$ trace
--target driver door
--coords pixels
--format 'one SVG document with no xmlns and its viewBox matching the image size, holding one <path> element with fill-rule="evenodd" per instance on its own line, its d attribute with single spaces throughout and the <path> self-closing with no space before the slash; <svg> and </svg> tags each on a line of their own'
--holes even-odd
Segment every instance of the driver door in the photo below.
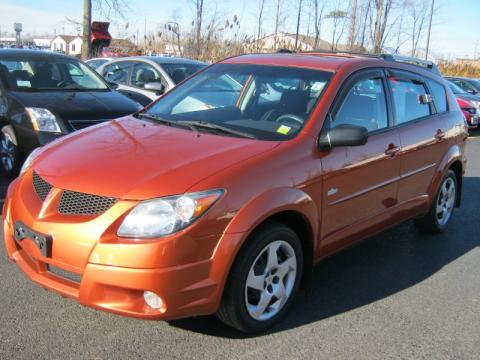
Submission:
<svg viewBox="0 0 480 360">
<path fill-rule="evenodd" d="M 368 140 L 365 145 L 348 147 L 335 147 L 322 158 L 324 192 L 322 202 L 322 253 L 324 254 L 344 246 L 362 236 L 359 232 L 378 225 L 384 218 L 389 209 L 397 204 L 397 191 L 400 172 L 400 161 L 396 154 L 400 151 L 400 137 L 396 129 L 390 126 L 390 104 L 383 70 L 369 70 L 358 73 L 349 79 L 343 87 L 332 109 L 330 121 L 323 125 L 332 128 L 341 124 L 349 124 L 366 127 L 368 131 Z"/>
</svg>

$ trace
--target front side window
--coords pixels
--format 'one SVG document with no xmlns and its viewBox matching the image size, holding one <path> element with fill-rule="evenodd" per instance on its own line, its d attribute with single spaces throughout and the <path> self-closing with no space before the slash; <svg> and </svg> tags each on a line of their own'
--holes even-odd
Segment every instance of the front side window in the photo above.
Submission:
<svg viewBox="0 0 480 360">
<path fill-rule="evenodd" d="M 388 79 L 392 93 L 393 102 L 395 114 L 396 123 L 400 124 L 431 115 L 430 103 L 427 100 L 427 91 L 423 83 L 411 79 L 400 77 L 390 76 Z"/>
<path fill-rule="evenodd" d="M 106 80 L 113 83 L 120 84 L 127 84 L 130 67 L 130 63 L 126 62 L 118 62 L 105 66 L 103 73 Z"/>
<path fill-rule="evenodd" d="M 6 79 L 9 88 L 16 91 L 66 91 L 70 90 L 83 91 L 108 90 L 107 86 L 101 78 L 90 68 L 79 61 L 75 60 L 59 58 L 49 59 L 34 60 L 30 59 L 0 60 L 0 71 L 3 72 L 2 76 Z"/>
<path fill-rule="evenodd" d="M 173 122 L 192 121 L 219 125 L 246 133 L 263 140 L 285 140 L 294 137 L 306 123 L 318 100 L 321 96 L 332 74 L 324 71 L 296 68 L 239 64 L 217 64 L 192 78 L 166 95 L 150 108 L 147 113 Z"/>
<path fill-rule="evenodd" d="M 145 84 L 153 82 L 161 82 L 161 76 L 151 65 L 143 63 L 136 63 L 133 68 L 131 79 L 131 85 L 136 87 L 143 88 Z"/>
<path fill-rule="evenodd" d="M 333 118 L 332 128 L 333 127 L 343 124 L 355 125 L 365 127 L 370 132 L 388 127 L 388 119 L 384 87 L 380 78 L 361 79 L 353 85 L 345 97 L 339 109 Z"/>
</svg>

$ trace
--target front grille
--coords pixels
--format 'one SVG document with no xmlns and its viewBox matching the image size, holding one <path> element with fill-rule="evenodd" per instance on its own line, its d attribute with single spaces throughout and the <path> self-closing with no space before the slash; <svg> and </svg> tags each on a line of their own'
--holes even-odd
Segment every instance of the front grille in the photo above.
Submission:
<svg viewBox="0 0 480 360">
<path fill-rule="evenodd" d="M 70 120 L 69 122 L 73 129 L 76 130 L 80 130 L 103 122 L 106 120 Z"/>
<path fill-rule="evenodd" d="M 33 185 L 36 192 L 40 199 L 43 201 L 45 200 L 52 188 L 52 185 L 51 185 L 40 177 L 36 172 L 33 172 Z"/>
<path fill-rule="evenodd" d="M 98 215 L 108 210 L 118 199 L 76 192 L 68 190 L 64 190 L 61 196 L 58 213 L 66 215 Z"/>
<path fill-rule="evenodd" d="M 68 271 L 59 268 L 49 264 L 47 266 L 48 272 L 58 277 L 69 280 L 78 284 L 80 284 L 81 280 L 81 275 Z"/>
</svg>

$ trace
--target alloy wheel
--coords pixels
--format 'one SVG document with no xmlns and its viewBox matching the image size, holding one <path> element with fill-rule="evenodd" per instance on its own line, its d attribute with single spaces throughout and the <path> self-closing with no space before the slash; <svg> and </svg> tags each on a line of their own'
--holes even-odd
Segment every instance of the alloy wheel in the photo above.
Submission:
<svg viewBox="0 0 480 360">
<path fill-rule="evenodd" d="M 261 321 L 267 320 L 278 314 L 289 298 L 294 288 L 297 270 L 297 258 L 294 249 L 288 242 L 282 240 L 278 240 L 270 243 L 263 249 L 253 262 L 247 277 L 245 287 L 245 302 L 248 314 L 254 319 Z"/>
<path fill-rule="evenodd" d="M 455 205 L 456 191 L 455 181 L 451 178 L 447 178 L 443 183 L 440 190 L 437 200 L 436 211 L 436 217 L 439 225 L 445 225 L 449 220 L 453 211 Z"/>
<path fill-rule="evenodd" d="M 9 134 L 3 133 L 0 140 L 0 159 L 5 170 L 8 172 L 12 171 L 14 165 L 15 157 L 15 145 L 12 140 L 11 136 Z"/>
</svg>

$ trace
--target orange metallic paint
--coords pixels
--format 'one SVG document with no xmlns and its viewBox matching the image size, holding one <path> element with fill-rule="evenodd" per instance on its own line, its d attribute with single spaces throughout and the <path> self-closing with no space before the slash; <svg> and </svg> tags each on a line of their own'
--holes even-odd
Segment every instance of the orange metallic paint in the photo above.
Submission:
<svg viewBox="0 0 480 360">
<path fill-rule="evenodd" d="M 426 213 L 443 173 L 457 160 L 465 167 L 464 150 L 466 131 L 461 112 L 455 107 L 448 114 L 371 135 L 366 146 L 334 149 L 322 153 L 315 146 L 325 118 L 342 86 L 350 75 L 361 69 L 389 67 L 415 71 L 427 77 L 435 76 L 407 65 L 366 58 L 284 54 L 279 55 L 251 55 L 226 59 L 225 63 L 246 63 L 305 67 L 335 72 L 333 78 L 305 127 L 294 139 L 284 142 L 261 141 L 204 134 L 164 126 L 128 117 L 79 132 L 48 146 L 32 165 L 35 171 L 55 188 L 43 204 L 33 190 L 31 169 L 10 185 L 3 209 L 5 243 L 8 255 L 32 281 L 88 306 L 124 315 L 148 319 L 167 319 L 214 313 L 218 308 L 230 268 L 239 250 L 254 229 L 271 216 L 287 211 L 299 214 L 308 225 L 314 263 L 352 244 L 409 218 Z M 162 238 L 145 240 L 121 238 L 116 235 L 120 222 L 140 200 L 219 188 L 226 190 L 220 200 L 192 225 L 178 233 Z M 119 202 L 97 217 L 60 215 L 55 210 L 60 198 L 57 188 L 118 198 Z M 51 257 L 44 257 L 30 239 L 15 242 L 12 232 L 13 223 L 18 220 L 38 232 L 52 236 L 54 245 Z M 162 297 L 166 305 L 160 310 L 149 309 L 142 297 L 145 290 L 152 291 Z M 49 272 L 48 264 L 82 276 L 80 284 L 61 278 Z M 399 154 L 385 153 L 392 145 L 401 147 Z M 440 142 L 434 139 L 437 128 L 445 132 Z"/>
</svg>

